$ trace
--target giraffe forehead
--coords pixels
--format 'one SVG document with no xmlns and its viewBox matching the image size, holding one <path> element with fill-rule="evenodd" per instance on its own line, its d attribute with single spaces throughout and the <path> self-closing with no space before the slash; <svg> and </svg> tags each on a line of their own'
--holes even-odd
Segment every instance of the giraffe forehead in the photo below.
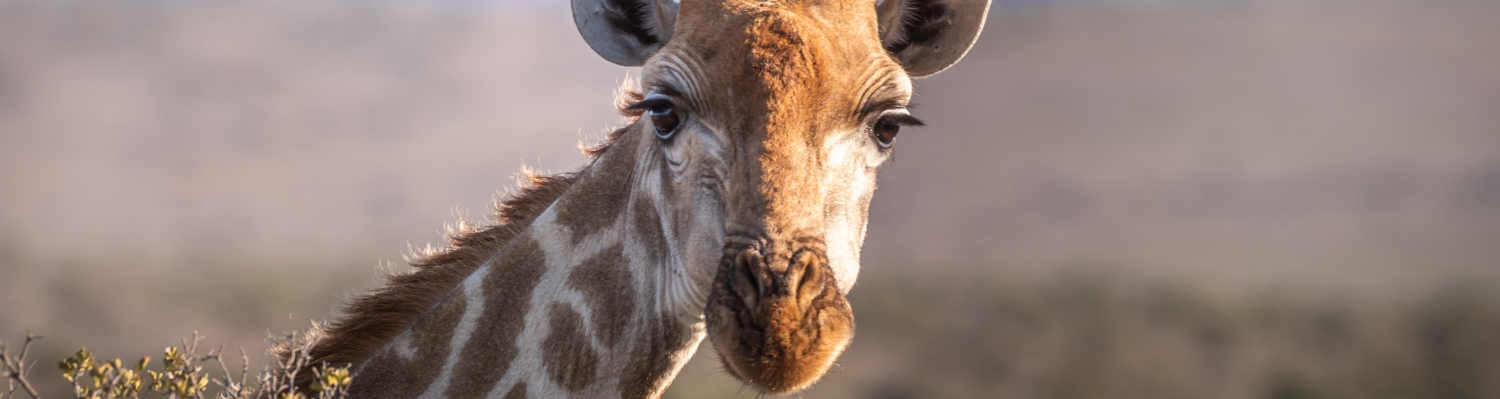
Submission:
<svg viewBox="0 0 1500 399">
<path fill-rule="evenodd" d="M 720 15 L 734 16 L 739 15 L 752 15 L 779 11 L 815 15 L 828 19 L 855 21 L 865 18 L 873 19 L 877 0 L 689 0 L 682 3 L 680 14 L 695 15 L 705 10 L 709 10 Z"/>
<path fill-rule="evenodd" d="M 864 15 L 844 15 L 800 4 L 782 7 L 765 6 L 749 12 L 719 12 L 696 18 L 684 16 L 672 41 L 648 63 L 642 73 L 648 90 L 661 86 L 685 99 L 694 111 L 706 116 L 710 125 L 731 130 L 762 130 L 771 135 L 781 130 L 796 130 L 798 134 L 816 134 L 841 123 L 857 122 L 862 111 L 884 91 L 887 96 L 908 97 L 910 84 L 900 67 L 884 50 L 877 39 L 872 5 Z"/>
</svg>

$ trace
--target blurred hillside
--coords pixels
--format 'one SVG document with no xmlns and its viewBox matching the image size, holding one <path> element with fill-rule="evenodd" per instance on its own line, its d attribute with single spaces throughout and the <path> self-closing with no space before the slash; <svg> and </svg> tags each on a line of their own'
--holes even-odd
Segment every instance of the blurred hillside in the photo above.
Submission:
<svg viewBox="0 0 1500 399">
<path fill-rule="evenodd" d="M 1313 289 L 1363 289 L 1379 295 L 1440 280 L 1500 278 L 1500 148 L 1500 40 L 1500 8 L 1488 2 L 1188 2 L 1154 6 L 1062 6 L 996 10 L 971 55 L 949 71 L 919 83 L 918 114 L 935 121 L 930 128 L 905 137 L 896 164 L 883 172 L 867 248 L 869 259 L 899 259 L 901 263 L 969 265 L 975 259 L 1020 269 L 1052 269 L 1068 263 L 1232 284 L 1311 284 Z"/>
<path fill-rule="evenodd" d="M 977 45 L 961 64 L 917 83 L 916 113 L 930 126 L 905 132 L 872 207 L 863 278 L 851 297 L 862 327 L 840 370 L 806 397 L 930 396 L 1115 397 L 1494 397 L 1499 354 L 1495 291 L 1500 282 L 1500 63 L 1500 3 L 1481 1 L 1078 1 L 997 3 Z M 441 225 L 459 214 L 480 219 L 522 163 L 556 172 L 581 164 L 576 145 L 613 125 L 612 90 L 630 72 L 601 60 L 578 38 L 565 2 L 117 2 L 79 1 L 0 1 L 0 334 L 13 338 L 28 327 L 44 335 L 43 366 L 86 344 L 104 357 L 147 355 L 197 328 L 214 341 L 257 351 L 266 332 L 301 328 L 371 282 L 378 264 L 399 269 L 406 248 L 440 240 Z M 671 394 L 686 397 L 747 394 L 714 367 L 705 347 Z"/>
</svg>

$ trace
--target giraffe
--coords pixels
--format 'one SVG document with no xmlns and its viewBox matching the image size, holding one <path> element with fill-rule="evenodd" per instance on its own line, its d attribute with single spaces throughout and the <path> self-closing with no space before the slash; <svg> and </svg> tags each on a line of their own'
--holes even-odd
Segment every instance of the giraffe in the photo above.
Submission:
<svg viewBox="0 0 1500 399">
<path fill-rule="evenodd" d="M 658 397 L 707 336 L 728 374 L 763 393 L 799 392 L 821 378 L 853 338 L 854 318 L 845 296 L 856 280 L 877 168 L 891 157 L 900 127 L 921 124 L 907 109 L 912 95 L 911 78 L 935 74 L 961 59 L 983 28 L 987 0 L 572 0 L 575 23 L 588 45 L 608 62 L 642 67 L 638 84 L 626 84 L 616 102 L 626 124 L 586 151 L 590 162 L 577 172 L 549 175 L 524 173 L 522 190 L 500 202 L 493 226 L 460 225 L 446 249 L 419 254 L 411 271 L 388 276 L 385 286 L 353 300 L 338 320 L 309 330 L 305 344 L 314 364 L 352 365 L 357 376 L 350 392 L 354 397 L 623 397 Z"/>
</svg>

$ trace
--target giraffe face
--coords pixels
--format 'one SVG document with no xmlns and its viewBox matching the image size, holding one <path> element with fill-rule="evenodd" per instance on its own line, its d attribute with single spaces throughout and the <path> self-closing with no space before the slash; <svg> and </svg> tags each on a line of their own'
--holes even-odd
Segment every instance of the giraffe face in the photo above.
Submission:
<svg viewBox="0 0 1500 399">
<path fill-rule="evenodd" d="M 823 374 L 853 337 L 853 315 L 844 294 L 854 282 L 878 166 L 891 157 L 899 124 L 915 121 L 904 108 L 911 96 L 910 80 L 899 65 L 880 47 L 873 24 L 848 26 L 779 10 L 759 10 L 741 15 L 723 13 L 694 14 L 689 7 L 680 16 L 679 38 L 646 62 L 643 72 L 642 131 L 651 135 L 660 158 L 668 211 L 692 259 L 686 265 L 712 277 L 706 314 L 711 341 L 731 374 L 769 393 L 800 390 Z M 695 27 L 728 25 L 744 34 L 708 47 L 689 45 L 697 35 L 723 33 Z M 864 29 L 869 41 L 842 41 L 836 32 Z M 715 18 L 712 24 L 689 24 L 704 16 Z"/>
<path fill-rule="evenodd" d="M 824 374 L 851 340 L 855 321 L 845 295 L 854 284 L 878 167 L 891 158 L 902 126 L 921 125 L 906 109 L 912 95 L 911 76 L 934 73 L 957 61 L 979 31 L 988 0 L 885 0 L 879 7 L 868 1 L 663 0 L 646 7 L 576 0 L 575 18 L 590 45 L 612 62 L 642 65 L 642 99 L 629 107 L 644 112 L 627 134 L 641 135 L 643 164 L 659 175 L 661 214 L 672 255 L 688 277 L 709 290 L 705 312 L 709 337 L 729 373 L 764 392 L 783 393 L 804 389 Z M 654 22 L 653 29 L 629 32 L 632 21 Z M 978 3 L 977 19 L 959 12 L 967 4 L 969 12 Z M 924 15 L 902 16 L 912 10 L 926 10 Z M 598 30 L 614 35 L 600 40 Z M 605 23 L 588 19 L 603 14 Z M 611 9 L 624 13 L 611 20 Z"/>
</svg>

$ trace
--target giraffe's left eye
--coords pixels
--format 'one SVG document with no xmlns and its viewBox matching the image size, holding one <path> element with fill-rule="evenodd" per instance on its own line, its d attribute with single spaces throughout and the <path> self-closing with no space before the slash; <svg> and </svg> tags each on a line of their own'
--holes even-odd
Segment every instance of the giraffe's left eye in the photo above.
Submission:
<svg viewBox="0 0 1500 399">
<path fill-rule="evenodd" d="M 909 114 L 903 108 L 886 112 L 876 119 L 870 128 L 870 133 L 880 147 L 884 149 L 892 146 L 903 125 L 916 126 L 923 126 L 922 122 Z"/>
<path fill-rule="evenodd" d="M 882 118 L 876 122 L 872 129 L 872 134 L 882 148 L 888 148 L 894 144 L 894 141 L 901 128 L 900 124 Z"/>
</svg>

